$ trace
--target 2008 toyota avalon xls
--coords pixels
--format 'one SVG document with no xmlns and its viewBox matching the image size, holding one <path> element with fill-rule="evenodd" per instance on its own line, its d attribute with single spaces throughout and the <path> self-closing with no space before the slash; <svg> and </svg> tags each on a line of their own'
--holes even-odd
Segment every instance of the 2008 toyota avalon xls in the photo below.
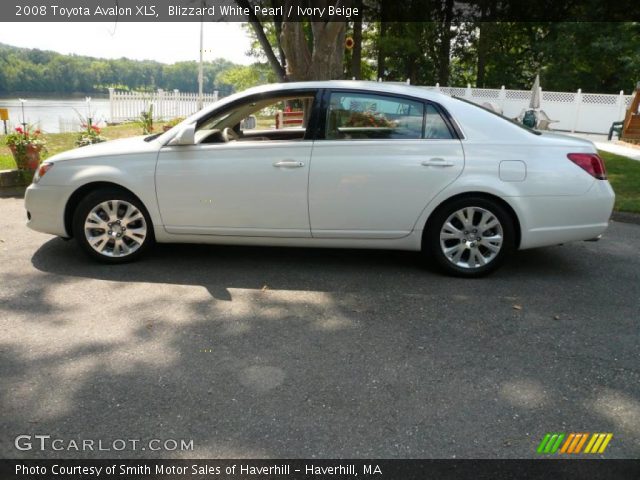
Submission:
<svg viewBox="0 0 640 480">
<path fill-rule="evenodd" d="M 278 84 L 258 87 L 225 98 L 162 134 L 101 143 L 53 156 L 41 165 L 25 197 L 29 228 L 76 240 L 93 258 L 114 264 L 136 259 L 157 242 L 179 242 L 310 247 L 345 247 L 414 250 L 430 255 L 448 273 L 463 276 L 478 276 L 496 269 L 511 251 L 597 238 L 606 230 L 615 197 L 606 175 L 604 164 L 591 142 L 566 136 L 533 132 L 479 106 L 418 87 L 368 82 L 335 81 Z"/>
</svg>

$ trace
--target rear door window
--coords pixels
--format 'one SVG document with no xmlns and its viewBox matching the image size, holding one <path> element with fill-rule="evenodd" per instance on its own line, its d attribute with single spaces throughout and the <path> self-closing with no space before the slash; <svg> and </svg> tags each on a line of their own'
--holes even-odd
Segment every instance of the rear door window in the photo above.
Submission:
<svg viewBox="0 0 640 480">
<path fill-rule="evenodd" d="M 331 92 L 327 114 L 325 139 L 337 140 L 348 139 L 423 139 L 423 133 L 425 106 L 422 102 L 398 97 L 364 93 L 340 92 Z"/>
</svg>

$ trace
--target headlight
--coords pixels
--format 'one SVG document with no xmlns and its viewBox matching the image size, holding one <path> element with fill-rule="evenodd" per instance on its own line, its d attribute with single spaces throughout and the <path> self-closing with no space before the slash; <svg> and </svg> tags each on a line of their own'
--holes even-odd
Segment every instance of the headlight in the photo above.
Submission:
<svg viewBox="0 0 640 480">
<path fill-rule="evenodd" d="M 45 162 L 40 165 L 34 174 L 32 182 L 36 183 L 52 168 L 54 164 Z"/>
</svg>

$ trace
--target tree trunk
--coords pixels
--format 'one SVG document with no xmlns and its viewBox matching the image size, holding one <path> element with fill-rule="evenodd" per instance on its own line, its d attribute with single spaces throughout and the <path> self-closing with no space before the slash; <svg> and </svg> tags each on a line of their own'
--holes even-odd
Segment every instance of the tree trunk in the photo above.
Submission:
<svg viewBox="0 0 640 480">
<path fill-rule="evenodd" d="M 477 57 L 477 65 L 476 86 L 479 88 L 484 88 L 485 80 L 486 52 L 487 46 L 486 36 L 487 32 L 486 28 L 488 27 L 484 23 L 480 23 L 479 30 L 478 48 Z"/>
<path fill-rule="evenodd" d="M 339 79 L 343 77 L 345 22 L 312 22 L 311 26 L 313 34 L 313 48 L 311 52 L 304 34 L 304 25 L 300 22 L 291 22 L 285 21 L 282 25 L 281 45 L 287 59 L 286 69 L 288 78 L 295 81 Z"/>
<path fill-rule="evenodd" d="M 352 52 L 351 67 L 351 72 L 352 76 L 359 80 L 362 78 L 362 24 L 362 20 L 355 20 L 353 28 L 353 39 L 354 43 Z M 356 0 L 355 6 L 361 13 L 363 6 L 363 0 Z"/>
<path fill-rule="evenodd" d="M 451 29 L 453 17 L 453 0 L 446 0 L 442 25 L 441 38 L 438 54 L 438 82 L 442 85 L 448 85 L 449 81 L 450 67 L 450 60 L 451 42 L 452 36 Z"/>
<path fill-rule="evenodd" d="M 377 69 L 377 79 L 384 79 L 385 77 L 386 64 L 385 60 L 384 41 L 387 27 L 385 23 L 381 21 L 380 26 L 378 42 Z"/>
<path fill-rule="evenodd" d="M 495 38 L 493 18 L 492 17 L 497 8 L 497 0 L 485 0 L 481 5 L 480 21 L 478 25 L 478 35 L 479 33 L 477 56 L 477 67 L 476 86 L 479 88 L 484 88 L 486 75 L 486 63 L 489 46 L 492 38 Z"/>
</svg>

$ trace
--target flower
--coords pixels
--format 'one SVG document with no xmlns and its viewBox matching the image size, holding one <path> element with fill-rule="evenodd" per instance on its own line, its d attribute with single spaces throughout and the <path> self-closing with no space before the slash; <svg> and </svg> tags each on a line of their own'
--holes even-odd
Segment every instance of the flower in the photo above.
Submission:
<svg viewBox="0 0 640 480">
<path fill-rule="evenodd" d="M 9 147 L 13 154 L 19 167 L 22 168 L 28 153 L 35 151 L 40 152 L 46 149 L 46 141 L 41 135 L 41 131 L 38 129 L 32 131 L 32 127 L 28 125 L 15 127 L 14 131 L 5 137 L 5 144 Z"/>
<path fill-rule="evenodd" d="M 83 122 L 81 123 L 83 130 L 79 134 L 75 142 L 76 146 L 81 147 L 89 145 L 106 141 L 107 139 L 101 135 L 100 136 L 101 130 L 97 125 L 94 125 L 89 122 Z"/>
</svg>

